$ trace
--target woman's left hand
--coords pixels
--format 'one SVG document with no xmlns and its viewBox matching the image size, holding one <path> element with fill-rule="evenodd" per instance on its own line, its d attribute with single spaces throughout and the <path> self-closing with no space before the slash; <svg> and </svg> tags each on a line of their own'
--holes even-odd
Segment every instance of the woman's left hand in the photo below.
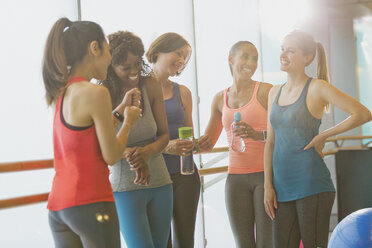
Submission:
<svg viewBox="0 0 372 248">
<path fill-rule="evenodd" d="M 136 170 L 144 165 L 147 165 L 148 159 L 149 161 L 150 156 L 149 152 L 147 152 L 145 147 L 133 147 L 125 154 L 125 158 L 126 158 L 131 167 L 131 170 Z"/>
<path fill-rule="evenodd" d="M 243 138 L 251 138 L 255 140 L 259 140 L 260 139 L 259 134 L 259 132 L 255 131 L 250 125 L 244 122 L 237 122 L 236 125 L 240 127 L 234 130 L 234 134 L 235 136 L 239 136 Z"/>
<path fill-rule="evenodd" d="M 319 134 L 318 133 L 311 141 L 311 142 L 304 147 L 304 150 L 307 150 L 311 148 L 311 147 L 315 147 L 314 148 L 323 159 L 324 155 L 322 151 L 325 145 L 326 138 Z"/>
</svg>

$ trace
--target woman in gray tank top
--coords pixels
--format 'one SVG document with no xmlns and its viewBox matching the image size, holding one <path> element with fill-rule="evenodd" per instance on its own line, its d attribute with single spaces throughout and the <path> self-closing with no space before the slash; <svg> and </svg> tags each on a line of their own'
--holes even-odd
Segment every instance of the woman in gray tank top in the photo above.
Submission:
<svg viewBox="0 0 372 248">
<path fill-rule="evenodd" d="M 315 42 L 312 36 L 299 30 L 295 30 L 286 36 L 282 45 L 282 52 L 280 56 L 281 70 L 287 72 L 287 83 L 273 87 L 269 94 L 269 101 L 267 130 L 268 134 L 265 149 L 265 210 L 273 221 L 273 239 L 274 247 L 297 248 L 302 240 L 305 247 L 327 247 L 329 231 L 329 221 L 335 194 L 335 190 L 328 170 L 323 160 L 323 149 L 326 139 L 361 125 L 372 119 L 370 111 L 354 99 L 341 92 L 329 83 L 324 49 L 320 43 Z M 330 104 L 334 105 L 349 114 L 350 117 L 333 127 L 319 134 L 319 128 L 324 109 L 328 109 Z M 305 69 L 314 59 L 316 52 L 318 53 L 318 78 L 311 79 L 305 74 Z"/>
<path fill-rule="evenodd" d="M 144 48 L 141 39 L 130 32 L 119 31 L 108 36 L 112 61 L 108 71 L 108 77 L 103 83 L 110 91 L 114 107 L 121 102 L 128 102 L 133 105 L 139 105 L 142 110 L 142 118 L 132 127 L 128 137 L 128 143 L 122 159 L 110 168 L 110 179 L 114 193 L 121 231 L 129 248 L 146 247 L 157 247 L 162 248 L 166 246 L 170 228 L 173 202 L 172 183 L 161 152 L 169 142 L 167 121 L 161 88 L 158 82 L 145 75 L 148 70 L 142 58 L 144 54 Z M 117 128 L 121 126 L 122 117 L 114 111 L 114 116 L 119 120 Z M 127 99 L 121 100 L 125 94 Z"/>
</svg>

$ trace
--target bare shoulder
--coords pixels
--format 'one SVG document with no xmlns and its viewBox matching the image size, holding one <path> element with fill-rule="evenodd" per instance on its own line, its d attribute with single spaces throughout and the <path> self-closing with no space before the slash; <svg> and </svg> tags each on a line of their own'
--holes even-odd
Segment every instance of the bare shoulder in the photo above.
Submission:
<svg viewBox="0 0 372 248">
<path fill-rule="evenodd" d="M 69 87 L 73 87 L 69 98 L 70 103 L 75 109 L 79 109 L 79 112 L 82 116 L 85 113 L 90 115 L 98 113 L 104 110 L 110 109 L 112 108 L 110 94 L 107 88 L 103 86 L 90 83 L 91 82 L 83 82 Z"/>
<path fill-rule="evenodd" d="M 156 99 L 156 98 L 161 96 L 162 99 L 162 95 L 161 84 L 156 78 L 150 76 L 146 76 L 141 79 L 145 87 L 146 87 L 147 93 L 150 99 Z"/>
<path fill-rule="evenodd" d="M 145 76 L 141 78 L 142 81 L 146 87 L 147 90 L 150 91 L 156 89 L 161 89 L 161 85 L 159 81 L 155 78 L 150 76 Z"/>
<path fill-rule="evenodd" d="M 188 87 L 182 84 L 179 84 L 179 87 L 181 95 L 186 96 L 191 96 L 191 92 Z"/>
<path fill-rule="evenodd" d="M 270 90 L 273 86 L 272 84 L 264 82 L 260 82 L 260 90 L 261 88 L 264 92 L 265 91 L 269 92 Z"/>
<path fill-rule="evenodd" d="M 93 84 L 89 82 L 85 82 L 77 86 L 78 87 L 76 93 L 77 93 L 79 98 L 81 99 L 85 99 L 85 101 L 88 101 L 92 103 L 92 104 L 101 103 L 102 101 L 106 101 L 110 98 L 110 94 L 107 88 L 101 85 L 99 85 Z"/>
<path fill-rule="evenodd" d="M 262 99 L 266 100 L 270 90 L 273 86 L 272 84 L 264 82 L 260 82 L 258 90 L 258 96 L 264 98 Z"/>
<path fill-rule="evenodd" d="M 326 97 L 327 99 L 327 95 L 331 92 L 333 92 L 337 91 L 335 87 L 333 86 L 328 82 L 324 80 L 314 78 L 316 79 L 313 79 L 309 86 L 309 92 L 311 97 L 320 98 Z"/>
<path fill-rule="evenodd" d="M 312 89 L 317 90 L 327 87 L 334 87 L 332 86 L 331 85 L 331 84 L 324 80 L 320 79 L 314 78 L 310 84 L 309 89 L 310 87 L 310 91 Z"/>
<path fill-rule="evenodd" d="M 222 111 L 224 100 L 224 90 L 223 90 L 219 92 L 214 96 L 212 106 L 212 108 L 218 110 L 219 112 L 223 112 Z"/>
<path fill-rule="evenodd" d="M 275 97 L 279 91 L 280 87 L 281 89 L 282 84 L 278 84 L 280 85 L 275 85 L 270 89 L 268 97 L 269 101 L 269 102 L 273 102 Z"/>
<path fill-rule="evenodd" d="M 257 98 L 261 105 L 266 109 L 267 109 L 268 99 L 269 92 L 272 87 L 273 87 L 272 84 L 267 83 L 263 82 L 260 82 L 257 94 Z"/>
<path fill-rule="evenodd" d="M 156 102 L 163 102 L 163 95 L 161 87 L 161 83 L 155 78 L 150 76 L 144 76 L 146 77 L 142 77 L 141 79 L 146 89 L 148 97 L 151 103 L 152 104 Z"/>
<path fill-rule="evenodd" d="M 214 101 L 219 101 L 219 102 L 223 100 L 224 94 L 224 90 L 221 91 L 217 93 L 216 94 L 214 97 Z"/>
</svg>

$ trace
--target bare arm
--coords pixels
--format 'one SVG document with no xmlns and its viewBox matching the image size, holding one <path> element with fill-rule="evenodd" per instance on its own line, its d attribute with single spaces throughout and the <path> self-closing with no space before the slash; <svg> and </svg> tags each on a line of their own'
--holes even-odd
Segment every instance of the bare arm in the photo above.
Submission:
<svg viewBox="0 0 372 248">
<path fill-rule="evenodd" d="M 188 140 L 172 139 L 174 140 L 170 140 L 168 144 L 163 151 L 163 153 L 177 155 L 188 155 L 188 154 L 193 148 L 193 142 Z M 185 116 L 184 126 L 193 127 L 192 114 L 192 96 L 190 91 L 187 87 L 183 85 L 179 85 L 180 92 L 182 103 L 184 108 Z"/>
<path fill-rule="evenodd" d="M 94 123 L 98 139 L 104 160 L 108 164 L 115 164 L 122 156 L 122 154 L 126 146 L 129 132 L 132 125 L 139 117 L 140 113 L 140 109 L 135 107 L 127 107 L 124 115 L 125 119 L 123 124 L 116 136 L 112 119 L 111 109 L 112 109 L 110 97 L 108 90 L 102 86 L 94 86 L 89 88 L 86 93 L 88 100 L 87 109 Z"/>
<path fill-rule="evenodd" d="M 147 91 L 151 102 L 151 106 L 152 110 L 157 126 L 157 140 L 151 144 L 146 146 L 146 150 L 152 155 L 161 152 L 167 145 L 169 141 L 169 136 L 167 119 L 165 111 L 165 107 L 160 83 L 156 79 L 149 78 L 146 83 Z"/>
<path fill-rule="evenodd" d="M 133 106 L 140 107 L 141 93 L 139 89 L 138 88 L 134 88 L 126 92 L 126 93 L 122 101 L 115 109 L 118 113 L 122 114 L 124 113 L 124 109 L 128 106 Z M 115 127 L 121 122 L 113 115 L 112 114 L 112 119 Z"/>
<path fill-rule="evenodd" d="M 145 85 L 148 95 L 151 107 L 152 112 L 157 126 L 157 139 L 153 142 L 143 147 L 136 147 L 135 151 L 131 152 L 126 158 L 135 170 L 146 164 L 149 158 L 155 154 L 161 152 L 167 145 L 169 140 L 168 127 L 163 97 L 161 87 L 159 82 L 152 78 L 146 78 Z"/>
<path fill-rule="evenodd" d="M 265 210 L 266 212 L 272 220 L 275 218 L 275 210 L 277 206 L 276 194 L 273 185 L 273 166 L 272 162 L 274 146 L 275 142 L 275 133 L 271 125 L 270 119 L 270 115 L 273 103 L 280 86 L 275 86 L 270 90 L 268 98 L 268 108 L 267 131 L 267 139 L 265 144 L 264 153 L 264 187 L 265 191 L 264 198 Z"/>
<path fill-rule="evenodd" d="M 359 126 L 367 122 L 371 121 L 372 117 L 370 111 L 356 100 L 340 91 L 335 87 L 324 81 L 319 79 L 314 82 L 313 91 L 317 92 L 319 99 L 325 104 L 329 103 L 335 106 L 350 115 L 348 118 L 336 125 L 324 131 L 315 137 L 305 148 L 306 149 L 313 147 L 317 150 L 316 151 L 322 155 L 322 150 L 324 146 L 325 140 L 330 137 L 344 132 Z M 317 109 L 315 103 L 309 102 L 310 110 L 316 109 L 312 111 L 318 112 L 323 111 L 325 105 L 319 106 Z M 314 98 L 314 102 L 318 99 Z"/>
<path fill-rule="evenodd" d="M 222 91 L 218 93 L 217 93 L 214 98 L 212 103 L 211 110 L 211 116 L 206 129 L 205 134 L 201 137 L 199 138 L 198 143 L 200 151 L 209 151 L 213 148 L 217 141 L 221 133 L 223 127 L 222 122 L 222 117 L 223 95 L 223 91 Z"/>
</svg>

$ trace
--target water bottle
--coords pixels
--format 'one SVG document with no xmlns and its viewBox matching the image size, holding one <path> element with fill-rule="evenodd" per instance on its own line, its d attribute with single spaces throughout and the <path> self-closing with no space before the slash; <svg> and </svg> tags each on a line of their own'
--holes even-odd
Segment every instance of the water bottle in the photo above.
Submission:
<svg viewBox="0 0 372 248">
<path fill-rule="evenodd" d="M 186 156 L 180 156 L 180 173 L 183 175 L 191 175 L 194 173 L 194 169 L 193 156 L 191 151 L 190 150 L 190 155 Z M 193 139 L 192 127 L 180 127 L 179 130 L 179 139 L 184 140 L 188 140 L 192 141 Z"/>
<path fill-rule="evenodd" d="M 241 121 L 241 116 L 240 112 L 236 112 L 234 115 L 234 119 L 231 125 L 231 143 L 230 147 L 232 151 L 239 152 L 244 152 L 245 148 L 245 144 L 244 139 L 239 136 L 235 136 L 233 131 L 237 128 L 239 128 L 239 126 L 235 123 Z"/>
</svg>

